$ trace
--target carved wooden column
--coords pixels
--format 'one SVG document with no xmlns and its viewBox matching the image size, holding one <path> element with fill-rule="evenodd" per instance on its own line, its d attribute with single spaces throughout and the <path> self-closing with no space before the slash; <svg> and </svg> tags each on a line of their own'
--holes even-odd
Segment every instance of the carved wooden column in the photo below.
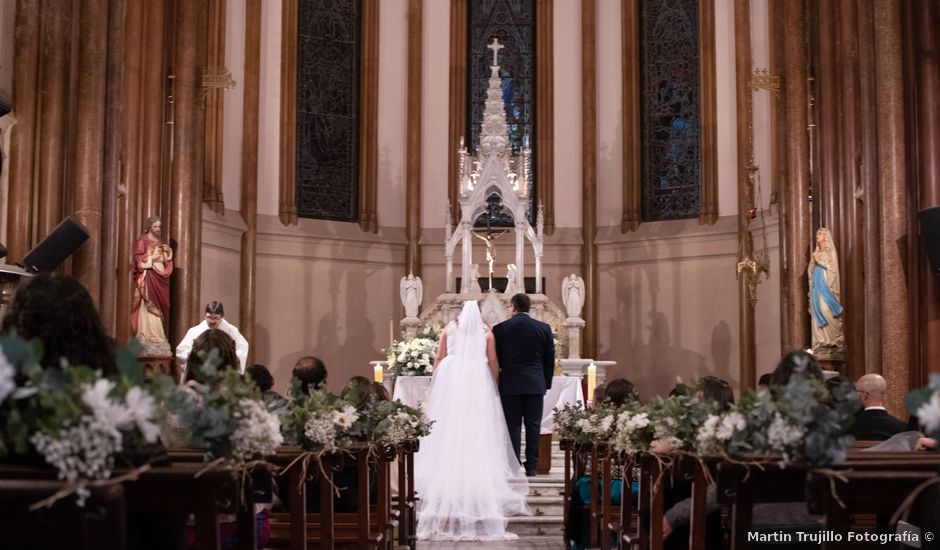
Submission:
<svg viewBox="0 0 940 550">
<path fill-rule="evenodd" d="M 585 284 L 584 318 L 586 322 L 582 352 L 585 357 L 595 358 L 597 351 L 597 260 L 595 243 L 597 216 L 596 194 L 597 190 L 597 173 L 596 76 L 596 0 L 581 0 L 581 23 L 582 133 L 581 137 L 582 159 L 582 241 L 581 268 Z"/>
<path fill-rule="evenodd" d="M 116 312 L 116 295 L 118 291 L 117 264 L 119 260 L 118 245 L 122 238 L 118 221 L 119 216 L 122 138 L 123 128 L 121 121 L 124 113 L 123 75 L 124 71 L 125 27 L 127 0 L 109 0 L 107 72 L 103 172 L 102 237 L 101 272 L 101 294 L 99 312 L 107 333 L 114 336 L 117 321 L 125 317 Z"/>
<path fill-rule="evenodd" d="M 40 0 L 19 0 L 16 5 L 13 92 L 14 115 L 18 121 L 11 129 L 11 148 L 7 213 L 7 233 L 8 263 L 18 261 L 26 254 L 32 244 L 31 229 L 32 221 L 31 210 L 34 174 L 33 168 L 34 141 L 38 122 L 35 117 L 37 112 L 40 23 Z"/>
<path fill-rule="evenodd" d="M 466 133 L 467 103 L 467 91 L 468 9 L 467 0 L 450 0 L 450 55 L 449 78 L 449 119 L 448 175 L 447 190 L 451 219 L 455 221 L 460 220 L 459 195 L 459 171 L 457 151 L 461 137 Z"/>
<path fill-rule="evenodd" d="M 785 37 L 784 93 L 785 97 L 786 167 L 785 208 L 783 214 L 785 245 L 781 247 L 782 278 L 781 293 L 788 297 L 780 304 L 789 332 L 783 336 L 782 348 L 784 352 L 797 348 L 805 348 L 809 345 L 808 285 L 805 270 L 811 242 L 811 212 L 808 198 L 809 194 L 808 99 L 806 29 L 806 19 L 802 3 L 785 1 L 783 10 Z"/>
<path fill-rule="evenodd" d="M 408 9 L 408 70 L 406 160 L 406 230 L 405 271 L 419 277 L 421 273 L 421 252 L 419 242 L 421 234 L 420 222 L 421 214 L 422 102 L 423 0 L 409 0 Z"/>
<path fill-rule="evenodd" d="M 622 56 L 622 87 L 623 167 L 621 233 L 637 230 L 641 222 L 642 181 L 642 157 L 641 130 L 640 83 L 639 11 L 638 0 L 622 0 L 621 26 Z"/>
<path fill-rule="evenodd" d="M 197 241 L 201 240 L 201 189 L 195 156 L 200 149 L 197 145 L 198 136 L 197 119 L 198 112 L 197 99 L 201 62 L 198 58 L 198 37 L 206 32 L 199 25 L 202 13 L 206 8 L 205 0 L 187 0 L 179 2 L 175 21 L 174 94 L 174 115 L 170 205 L 171 220 L 170 235 L 174 245 L 175 277 L 171 284 L 170 342 L 178 342 L 195 318 L 194 312 L 198 307 L 198 265 L 199 260 Z"/>
<path fill-rule="evenodd" d="M 127 0 L 124 35 L 131 38 L 125 43 L 123 84 L 124 104 L 121 125 L 123 134 L 121 155 L 122 169 L 122 189 L 118 205 L 118 234 L 116 267 L 117 273 L 115 311 L 116 320 L 114 333 L 118 343 L 125 343 L 131 335 L 130 318 L 132 279 L 132 246 L 140 230 L 138 197 L 141 191 L 141 147 L 143 127 L 141 123 L 143 107 L 142 102 L 142 61 L 144 54 L 144 32 L 145 0 Z"/>
<path fill-rule="evenodd" d="M 857 159 L 859 187 L 863 194 L 859 204 L 857 222 L 862 229 L 858 241 L 863 249 L 864 274 L 881 274 L 881 247 L 880 184 L 878 174 L 877 116 L 870 115 L 877 112 L 875 68 L 875 55 L 873 2 L 860 2 L 856 4 L 857 11 L 858 71 L 859 92 L 858 97 L 858 135 L 860 142 Z M 865 315 L 862 339 L 866 361 L 865 372 L 882 373 L 882 339 L 883 307 L 880 276 L 866 276 L 862 280 Z M 901 414 L 903 409 L 895 413 Z"/>
<path fill-rule="evenodd" d="M 216 88 L 207 90 L 205 97 L 206 128 L 205 135 L 205 164 L 202 199 L 205 204 L 216 213 L 223 214 L 225 209 L 222 188 L 222 178 L 224 123 L 224 88 Z M 208 30 L 207 67 L 210 74 L 221 74 L 225 67 L 225 45 L 227 0 L 208 0 L 209 25 Z"/>
<path fill-rule="evenodd" d="M 40 69 L 39 80 L 42 92 L 39 96 L 36 164 L 37 193 L 36 198 L 36 238 L 41 239 L 50 233 L 64 218 L 63 191 L 69 138 L 65 133 L 69 126 L 69 104 L 73 95 L 69 93 L 69 81 L 72 55 L 72 2 L 45 2 L 41 14 L 42 23 Z"/>
<path fill-rule="evenodd" d="M 536 165 L 535 169 L 537 190 L 535 195 L 544 208 L 544 233 L 549 236 L 553 234 L 555 226 L 554 209 L 554 108 L 554 68 L 553 43 L 554 39 L 553 12 L 554 0 L 536 0 L 536 95 L 538 102 L 536 109 L 536 142 L 535 147 Z"/>
<path fill-rule="evenodd" d="M 856 2 L 852 0 L 840 0 L 837 24 L 839 36 L 837 61 L 839 80 L 839 122 L 841 133 L 839 156 L 842 180 L 830 182 L 840 186 L 842 223 L 840 235 L 834 233 L 837 249 L 842 271 L 842 301 L 846 312 L 843 318 L 843 329 L 845 334 L 847 360 L 845 373 L 853 380 L 865 373 L 865 320 L 866 315 L 864 287 L 864 226 L 860 200 L 856 195 L 860 186 L 858 158 L 862 146 L 858 122 L 861 115 L 859 101 L 859 69 Z"/>
<path fill-rule="evenodd" d="M 73 256 L 72 273 L 86 288 L 97 306 L 101 290 L 102 185 L 107 49 L 108 21 L 108 0 L 85 0 L 80 5 L 79 18 L 78 67 L 76 95 L 76 121 L 72 137 L 74 147 L 72 156 L 73 168 L 70 179 L 74 190 L 73 208 L 76 217 L 88 230 L 90 237 Z"/>
<path fill-rule="evenodd" d="M 362 230 L 374 233 L 378 232 L 377 205 L 377 134 L 378 118 L 379 24 L 379 0 L 364 0 L 362 4 L 361 25 L 362 44 L 360 78 L 359 195 L 359 225 Z"/>
<path fill-rule="evenodd" d="M 908 184 L 909 210 L 909 233 L 912 238 L 909 254 L 909 275 L 911 279 L 913 350 L 911 358 L 911 384 L 919 387 L 927 382 L 927 373 L 940 371 L 940 278 L 930 273 L 925 256 L 923 238 L 916 215 L 919 210 L 940 205 L 940 107 L 935 100 L 936 91 L 940 89 L 940 39 L 935 31 L 940 21 L 940 6 L 929 0 L 912 0 L 904 3 L 904 22 L 907 41 L 905 54 L 906 82 L 908 90 L 909 164 L 910 180 Z"/>
<path fill-rule="evenodd" d="M 752 298 L 752 285 L 756 286 L 759 274 L 756 269 L 750 270 L 748 262 L 754 262 L 753 237 L 749 228 L 751 206 L 754 202 L 750 171 L 753 158 L 752 131 L 752 91 L 748 84 L 752 74 L 750 19 L 750 0 L 735 0 L 734 8 L 735 34 L 736 103 L 738 218 L 738 259 L 737 274 L 739 290 L 739 391 L 756 387 L 756 365 L 755 302 Z"/>
<path fill-rule="evenodd" d="M 281 89 L 280 116 L 279 210 L 279 219 L 284 226 L 298 224 L 296 197 L 296 116 L 297 104 L 296 100 L 297 56 L 297 2 L 293 0 L 282 0 L 282 22 L 280 91 Z"/>
<path fill-rule="evenodd" d="M 163 210 L 166 205 L 162 203 L 164 175 L 171 153 L 163 149 L 164 134 L 170 134 L 173 127 L 168 125 L 174 115 L 172 107 L 167 100 L 173 89 L 169 84 L 166 59 L 171 56 L 172 48 L 166 43 L 165 28 L 175 24 L 173 13 L 165 0 L 147 0 L 144 4 L 143 42 L 147 45 L 144 49 L 141 68 L 143 72 L 140 99 L 141 119 L 139 132 L 140 146 L 137 191 L 131 222 L 133 235 L 141 233 L 147 217 L 157 215 L 163 216 L 163 233 L 169 233 L 171 212 Z"/>
<path fill-rule="evenodd" d="M 250 345 L 248 363 L 253 364 L 255 335 L 255 305 L 256 289 L 255 282 L 256 260 L 257 211 L 258 155 L 260 100 L 260 73 L 262 0 L 247 0 L 245 19 L 244 101 L 243 112 L 242 167 L 241 213 L 247 227 L 242 237 L 241 256 L 240 310 L 239 321 L 240 330 Z"/>
<path fill-rule="evenodd" d="M 842 176 L 841 172 L 839 134 L 839 111 L 840 97 L 838 83 L 838 48 L 837 39 L 839 35 L 836 10 L 838 2 L 822 2 L 810 5 L 817 9 L 818 40 L 818 63 L 816 73 L 816 98 L 819 116 L 817 129 L 819 156 L 819 164 L 815 171 L 814 207 L 819 213 L 819 226 L 830 228 L 837 247 L 843 234 L 840 215 L 842 206 L 839 183 Z M 810 251 L 805 251 L 804 255 L 808 256 Z M 840 255 L 845 253 L 839 248 Z"/>
<path fill-rule="evenodd" d="M 882 348 L 880 358 L 882 373 L 889 382 L 886 406 L 896 414 L 900 413 L 910 384 L 909 323 L 909 293 L 905 271 L 905 259 L 907 231 L 905 123 L 904 118 L 904 88 L 900 9 L 901 0 L 874 0 L 874 28 L 876 84 L 877 144 L 880 190 L 881 242 L 879 248 L 881 256 L 880 282 L 882 299 Z"/>
</svg>

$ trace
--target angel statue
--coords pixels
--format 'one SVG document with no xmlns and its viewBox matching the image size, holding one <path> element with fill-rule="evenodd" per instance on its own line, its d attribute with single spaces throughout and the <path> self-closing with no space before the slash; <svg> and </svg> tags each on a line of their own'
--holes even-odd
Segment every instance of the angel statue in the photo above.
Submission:
<svg viewBox="0 0 940 550">
<path fill-rule="evenodd" d="M 469 267 L 471 267 L 469 279 L 466 288 L 463 293 L 467 293 L 476 294 L 483 293 L 479 281 L 479 264 L 473 264 Z"/>
<path fill-rule="evenodd" d="M 562 292 L 563 302 L 566 307 L 568 318 L 579 318 L 583 304 L 585 291 L 585 287 L 583 279 L 575 274 L 571 274 L 562 281 Z"/>
<path fill-rule="evenodd" d="M 410 274 L 406 277 L 402 277 L 400 283 L 400 294 L 402 303 L 405 309 L 405 316 L 408 318 L 416 318 L 419 312 L 419 308 L 423 297 L 423 285 L 420 278 Z"/>
<path fill-rule="evenodd" d="M 838 259 L 830 231 L 821 227 L 816 233 L 816 247 L 811 256 L 808 266 L 810 311 L 812 326 L 812 346 L 814 350 L 821 348 L 842 348 L 844 344 L 842 321 L 844 309 L 841 303 L 840 281 Z"/>
<path fill-rule="evenodd" d="M 518 284 L 518 271 L 515 264 L 507 264 L 507 281 L 504 293 L 511 296 L 521 291 Z"/>
</svg>

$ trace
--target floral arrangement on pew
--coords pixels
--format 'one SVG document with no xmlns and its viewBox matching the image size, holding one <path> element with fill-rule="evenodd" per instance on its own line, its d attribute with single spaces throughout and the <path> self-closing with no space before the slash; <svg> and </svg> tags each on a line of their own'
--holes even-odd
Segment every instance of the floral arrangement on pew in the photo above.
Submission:
<svg viewBox="0 0 940 550">
<path fill-rule="evenodd" d="M 233 369 L 218 370 L 217 366 L 220 362 L 218 350 L 213 350 L 200 365 L 192 367 L 197 369 L 196 379 L 179 386 L 164 387 L 162 395 L 167 412 L 171 413 L 180 430 L 175 430 L 181 438 L 174 443 L 208 449 L 205 457 L 216 462 L 228 461 L 239 467 L 243 467 L 252 461 L 274 454 L 283 441 L 280 418 L 266 409 L 256 385 L 248 378 Z"/>
<path fill-rule="evenodd" d="M 738 406 L 728 413 L 737 412 L 744 418 L 744 430 L 740 429 L 740 417 L 727 416 L 729 424 L 734 428 L 731 435 L 724 443 L 726 453 L 731 456 L 764 455 L 779 457 L 780 466 L 823 466 L 843 460 L 854 439 L 846 433 L 854 420 L 855 414 L 861 405 L 851 384 L 844 384 L 829 393 L 822 383 L 800 368 L 794 371 L 786 386 L 772 388 L 767 393 L 757 394 L 752 391 L 746 393 Z M 728 435 L 726 428 L 721 435 Z"/>
<path fill-rule="evenodd" d="M 347 400 L 322 390 L 312 392 L 304 396 L 295 380 L 291 389 L 292 400 L 280 413 L 283 420 L 282 429 L 285 441 L 306 451 L 319 452 L 343 448 L 357 442 L 385 444 L 396 444 L 428 435 L 432 424 L 422 410 L 409 407 L 398 401 L 371 401 L 361 412 L 353 405 L 357 396 L 353 393 Z"/>
<path fill-rule="evenodd" d="M 397 376 L 430 376 L 433 372 L 433 367 L 438 351 L 440 337 L 443 327 L 426 326 L 416 337 L 393 341 L 391 346 L 385 350 L 387 354 L 390 371 Z"/>
<path fill-rule="evenodd" d="M 922 425 L 926 435 L 936 440 L 940 440 L 940 374 L 931 374 L 928 386 L 911 392 L 908 396 L 906 402 L 908 410 L 917 417 Z M 940 447 L 935 447 L 935 450 L 940 450 Z"/>
<path fill-rule="evenodd" d="M 38 361 L 42 356 L 42 344 L 37 340 L 27 342 L 14 335 L 0 337 L 0 457 L 30 462 L 40 457 L 59 472 L 57 477 L 70 485 L 51 497 L 33 505 L 35 509 L 49 505 L 75 492 L 80 506 L 84 505 L 89 485 L 115 483 L 134 478 L 149 467 L 148 462 L 165 454 L 160 441 L 159 413 L 153 391 L 162 374 L 146 380 L 142 368 L 136 361 L 137 352 L 130 348 L 119 350 L 117 356 L 119 375 L 113 378 L 104 378 L 92 367 L 63 364 L 60 369 L 43 368 Z M 116 468 L 132 468 L 129 472 L 111 479 Z"/>
<path fill-rule="evenodd" d="M 697 446 L 697 435 L 701 426 L 717 411 L 717 404 L 714 400 L 701 399 L 695 395 L 694 387 L 684 385 L 680 381 L 672 395 L 664 398 L 658 396 L 645 406 L 623 411 L 618 416 L 614 444 L 616 449 L 626 452 L 640 452 L 649 450 L 651 443 L 656 440 L 664 442 L 674 451 L 693 454 Z"/>
</svg>

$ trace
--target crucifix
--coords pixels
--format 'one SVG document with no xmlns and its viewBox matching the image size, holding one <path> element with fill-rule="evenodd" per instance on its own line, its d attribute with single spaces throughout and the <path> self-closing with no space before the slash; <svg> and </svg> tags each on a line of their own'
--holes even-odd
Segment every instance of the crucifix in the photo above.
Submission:
<svg viewBox="0 0 940 550">
<path fill-rule="evenodd" d="M 505 46 L 499 43 L 497 38 L 494 38 L 492 43 L 486 47 L 493 50 L 493 61 L 492 66 L 498 66 L 498 56 L 499 50 L 503 49 Z"/>
</svg>

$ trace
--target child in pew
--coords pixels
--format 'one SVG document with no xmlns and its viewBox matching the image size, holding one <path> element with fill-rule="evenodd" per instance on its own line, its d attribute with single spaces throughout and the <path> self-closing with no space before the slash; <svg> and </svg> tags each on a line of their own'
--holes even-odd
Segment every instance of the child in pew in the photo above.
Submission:
<svg viewBox="0 0 940 550">
<path fill-rule="evenodd" d="M 571 542 L 571 550 L 581 550 L 587 548 L 589 541 L 590 510 L 586 509 L 591 502 L 590 495 L 592 479 L 590 476 L 582 476 L 575 481 L 571 497 L 571 503 L 565 523 L 566 532 Z M 595 388 L 594 405 L 607 404 L 616 407 L 630 401 L 638 400 L 637 392 L 633 384 L 626 379 L 618 378 Z M 618 468 L 612 468 L 611 474 L 612 478 L 608 490 L 600 486 L 600 480 L 597 480 L 599 497 L 603 498 L 605 494 L 610 494 L 611 503 L 616 506 L 622 503 L 623 480 L 632 478 L 632 472 L 614 471 Z M 631 499 L 635 504 L 639 491 L 639 484 L 631 479 Z M 588 457 L 576 457 L 576 460 L 588 460 Z"/>
</svg>

